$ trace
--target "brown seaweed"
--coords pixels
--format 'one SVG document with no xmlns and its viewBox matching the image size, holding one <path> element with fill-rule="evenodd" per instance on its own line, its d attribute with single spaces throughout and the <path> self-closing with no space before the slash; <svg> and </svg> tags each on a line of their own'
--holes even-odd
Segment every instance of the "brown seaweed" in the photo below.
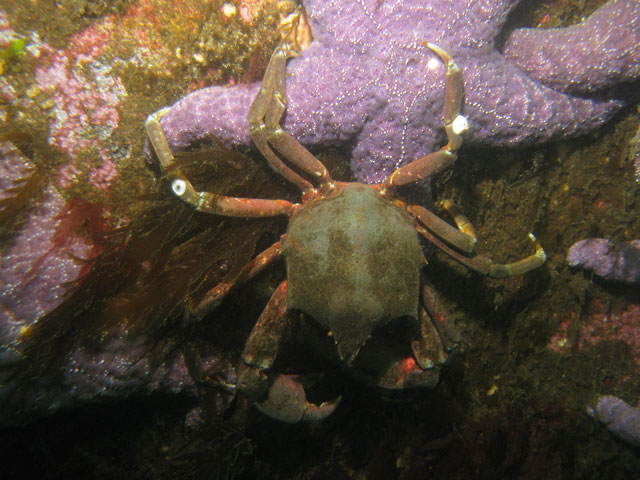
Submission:
<svg viewBox="0 0 640 480">
<path fill-rule="evenodd" d="M 184 335 L 184 306 L 193 299 L 197 299 L 220 282 L 233 278 L 255 253 L 273 242 L 284 230 L 284 220 L 230 218 L 198 213 L 171 195 L 168 190 L 161 188 L 159 192 L 141 197 L 140 201 L 148 205 L 126 225 L 105 234 L 102 243 L 104 250 L 92 260 L 87 274 L 80 278 L 59 306 L 39 320 L 23 341 L 25 355 L 19 375 L 31 379 L 60 374 L 65 360 L 78 344 L 90 349 L 123 328 L 148 339 L 152 363 L 160 363 L 165 344 L 178 345 Z M 259 168 L 253 160 L 238 153 L 218 148 L 182 155 L 177 165 L 188 174 L 196 187 L 229 195 L 274 198 L 291 197 L 296 193 L 289 189 L 266 168 Z"/>
</svg>

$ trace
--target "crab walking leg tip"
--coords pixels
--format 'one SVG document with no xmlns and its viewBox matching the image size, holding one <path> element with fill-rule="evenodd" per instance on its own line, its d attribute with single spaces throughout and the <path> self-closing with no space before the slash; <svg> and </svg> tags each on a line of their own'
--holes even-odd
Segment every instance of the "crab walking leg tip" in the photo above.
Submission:
<svg viewBox="0 0 640 480">
<path fill-rule="evenodd" d="M 536 249 L 536 251 L 535 256 L 543 261 L 545 261 L 547 257 L 546 258 L 546 253 L 541 245 L 533 233 L 530 232 L 529 235 L 530 240 L 532 241 Z"/>
<path fill-rule="evenodd" d="M 149 115 L 148 116 L 145 122 L 145 126 L 149 127 L 150 125 L 155 123 L 159 123 L 162 118 L 163 117 L 168 113 L 171 108 L 171 106 L 167 106 Z"/>
<path fill-rule="evenodd" d="M 442 53 L 446 56 L 446 52 L 437 45 L 431 42 L 422 42 L 422 45 L 426 46 L 436 53 L 441 56 L 443 56 L 439 54 Z"/>
</svg>

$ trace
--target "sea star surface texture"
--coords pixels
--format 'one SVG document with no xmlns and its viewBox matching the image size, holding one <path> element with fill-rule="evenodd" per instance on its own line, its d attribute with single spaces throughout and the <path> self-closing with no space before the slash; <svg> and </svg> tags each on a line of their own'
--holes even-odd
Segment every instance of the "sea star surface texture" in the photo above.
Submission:
<svg viewBox="0 0 640 480">
<path fill-rule="evenodd" d="M 609 280 L 613 280 L 631 284 L 640 284 L 640 240 L 631 241 L 617 244 L 610 240 L 599 238 L 591 238 L 578 241 L 571 246 L 567 255 L 567 263 L 572 267 L 580 267 L 593 272 L 599 276 Z"/>
<path fill-rule="evenodd" d="M 610 431 L 618 437 L 636 447 L 640 447 L 640 406 L 634 407 L 628 404 L 618 397 L 608 395 L 599 397 L 595 408 L 591 407 L 587 409 L 588 413 L 602 422 L 606 427 Z"/>
<path fill-rule="evenodd" d="M 446 142 L 443 129 L 444 66 L 422 42 L 433 42 L 448 51 L 463 70 L 465 94 L 462 113 L 469 118 L 470 128 L 464 137 L 464 143 L 503 146 L 540 142 L 588 132 L 606 121 L 626 103 L 609 87 L 636 82 L 640 77 L 640 3 L 636 0 L 613 0 L 604 5 L 582 24 L 558 29 L 518 29 L 509 34 L 503 52 L 495 42 L 517 0 L 308 0 L 303 2 L 308 14 L 314 38 L 310 46 L 289 63 L 286 82 L 288 106 L 282 126 L 309 148 L 338 147 L 348 150 L 353 171 L 360 182 L 379 182 L 397 167 L 440 148 Z M 192 147 L 213 133 L 230 145 L 250 146 L 247 112 L 259 84 L 243 84 L 231 87 L 216 86 L 195 91 L 175 104 L 161 123 L 173 152 Z"/>
</svg>

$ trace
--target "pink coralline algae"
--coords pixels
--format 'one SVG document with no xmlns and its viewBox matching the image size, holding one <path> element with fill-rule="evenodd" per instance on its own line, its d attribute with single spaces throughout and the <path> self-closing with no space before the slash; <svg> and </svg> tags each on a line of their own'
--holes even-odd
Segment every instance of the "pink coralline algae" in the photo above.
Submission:
<svg viewBox="0 0 640 480">
<path fill-rule="evenodd" d="M 238 10 L 240 15 L 245 22 L 250 23 L 254 20 L 257 13 L 260 8 L 264 8 L 268 3 L 275 3 L 276 0 L 250 0 L 246 1 L 242 1 L 238 2 Z"/>
<path fill-rule="evenodd" d="M 112 74 L 112 67 L 104 62 L 101 56 L 103 49 L 111 35 L 112 26 L 107 23 L 91 27 L 71 38 L 71 46 L 65 51 L 48 50 L 48 63 L 36 70 L 37 85 L 54 103 L 53 113 L 54 117 L 50 124 L 50 143 L 69 155 L 73 159 L 92 150 L 102 162 L 101 166 L 92 168 L 89 172 L 89 182 L 101 190 L 105 190 L 118 173 L 105 142 L 118 126 L 119 118 L 118 107 L 127 93 L 118 77 Z M 63 169 L 60 173 L 60 184 L 63 188 L 69 185 L 73 178 L 68 177 L 69 169 Z"/>
<path fill-rule="evenodd" d="M 570 247 L 567 257 L 567 263 L 572 267 L 580 267 L 590 271 L 607 280 L 613 280 L 631 284 L 640 283 L 640 240 L 631 241 L 617 244 L 607 239 L 585 239 L 575 243 Z"/>
<path fill-rule="evenodd" d="M 101 191 L 105 191 L 119 174 L 114 160 L 113 149 L 109 141 L 120 120 L 118 110 L 127 93 L 119 77 L 114 73 L 110 58 L 106 55 L 108 44 L 115 34 L 113 20 L 109 17 L 70 37 L 68 48 L 57 50 L 40 40 L 36 32 L 31 32 L 26 51 L 35 63 L 35 83 L 31 89 L 34 94 L 21 96 L 16 93 L 15 86 L 0 78 L 0 96 L 8 102 L 14 104 L 25 111 L 36 108 L 46 111 L 49 124 L 49 143 L 67 155 L 71 161 L 59 171 L 58 186 L 65 189 L 78 179 L 78 174 L 86 170 L 88 182 Z M 6 14 L 0 10 L 0 47 L 19 36 L 12 28 Z M 40 93 L 47 98 L 36 101 L 35 97 Z"/>
<path fill-rule="evenodd" d="M 640 406 L 633 407 L 618 397 L 612 396 L 600 396 L 597 401 L 596 406 L 587 408 L 587 413 L 600 421 L 615 435 L 633 446 L 640 447 Z"/>
<path fill-rule="evenodd" d="M 630 304 L 622 313 L 597 313 L 582 319 L 579 334 L 577 349 L 582 351 L 604 340 L 620 341 L 627 344 L 631 349 L 631 353 L 636 362 L 640 366 L 640 323 L 640 304 Z M 570 318 L 561 323 L 559 331 L 551 340 L 549 346 L 552 350 L 560 352 L 569 352 L 574 346 L 569 344 L 568 340 L 569 330 L 575 319 Z"/>
</svg>

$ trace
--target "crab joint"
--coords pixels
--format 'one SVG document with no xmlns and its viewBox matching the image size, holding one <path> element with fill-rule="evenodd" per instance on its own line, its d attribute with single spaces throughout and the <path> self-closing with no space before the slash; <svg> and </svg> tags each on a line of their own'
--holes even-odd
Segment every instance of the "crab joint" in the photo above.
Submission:
<svg viewBox="0 0 640 480">
<path fill-rule="evenodd" d="M 176 179 L 172 182 L 171 186 L 173 193 L 179 197 L 183 196 L 185 194 L 186 190 L 186 182 L 182 179 Z"/>
<path fill-rule="evenodd" d="M 461 134 L 468 130 L 469 125 L 466 117 L 462 115 L 458 115 L 451 124 L 452 130 L 457 135 Z"/>
</svg>

